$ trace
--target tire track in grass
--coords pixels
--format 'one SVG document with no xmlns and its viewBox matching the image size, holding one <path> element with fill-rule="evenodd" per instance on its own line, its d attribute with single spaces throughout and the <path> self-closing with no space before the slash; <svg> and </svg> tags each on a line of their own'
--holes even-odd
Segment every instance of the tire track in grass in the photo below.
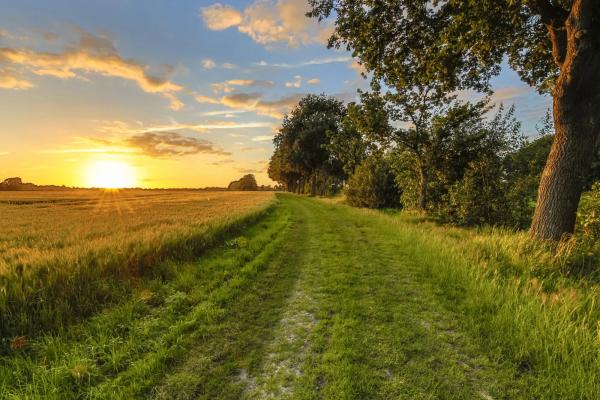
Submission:
<svg viewBox="0 0 600 400">
<path fill-rule="evenodd" d="M 250 399 L 293 399 L 296 395 L 294 390 L 298 380 L 304 375 L 305 363 L 308 354 L 311 350 L 310 337 L 317 324 L 317 320 L 315 316 L 317 306 L 314 299 L 314 270 L 306 267 L 317 262 L 318 250 L 305 239 L 315 235 L 314 226 L 310 221 L 313 217 L 305 207 L 295 205 L 295 211 L 298 220 L 303 221 L 305 231 L 300 241 L 293 242 L 296 248 L 301 250 L 303 256 L 299 258 L 292 258 L 297 265 L 299 277 L 296 282 L 291 295 L 285 306 L 285 312 L 274 328 L 274 335 L 272 339 L 267 345 L 261 364 L 257 372 L 251 375 L 245 370 L 241 371 L 239 379 L 247 386 L 243 397 Z"/>
<path fill-rule="evenodd" d="M 152 392 L 152 397 L 158 399 L 239 399 L 248 394 L 249 376 L 256 374 L 267 351 L 267 345 L 273 340 L 274 334 L 273 327 L 282 320 L 286 305 L 290 303 L 290 298 L 299 273 L 298 265 L 302 264 L 303 253 L 298 245 L 306 234 L 304 223 L 294 215 L 293 225 L 280 244 L 279 251 L 264 267 L 262 274 L 233 301 L 229 303 L 227 316 L 216 326 L 214 330 L 191 350 L 185 362 L 168 374 Z"/>
</svg>

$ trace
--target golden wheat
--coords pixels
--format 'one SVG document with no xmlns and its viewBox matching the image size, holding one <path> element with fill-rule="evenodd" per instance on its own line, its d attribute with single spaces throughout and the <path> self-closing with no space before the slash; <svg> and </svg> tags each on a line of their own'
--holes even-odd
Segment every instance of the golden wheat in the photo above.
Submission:
<svg viewBox="0 0 600 400">
<path fill-rule="evenodd" d="M 120 191 L 75 190 L 50 192 L 0 192 L 0 213 L 2 220 L 0 227 L 0 314 L 4 332 L 18 333 L 38 328 L 51 327 L 59 321 L 70 320 L 69 313 L 87 314 L 111 296 L 111 291 L 119 291 L 108 284 L 108 280 L 138 277 L 150 266 L 169 258 L 189 258 L 214 242 L 216 235 L 266 207 L 274 199 L 273 192 L 231 192 L 188 190 L 124 190 Z"/>
</svg>

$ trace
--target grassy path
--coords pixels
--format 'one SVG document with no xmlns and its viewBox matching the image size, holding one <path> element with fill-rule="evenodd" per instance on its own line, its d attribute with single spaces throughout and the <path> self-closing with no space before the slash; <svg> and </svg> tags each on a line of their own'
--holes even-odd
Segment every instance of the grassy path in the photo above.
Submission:
<svg viewBox="0 0 600 400">
<path fill-rule="evenodd" d="M 279 252 L 254 287 L 255 292 L 244 294 L 243 306 L 232 320 L 236 334 L 220 336 L 217 347 L 232 349 L 226 355 L 207 348 L 206 343 L 200 345 L 188 360 L 165 378 L 157 390 L 160 398 L 357 399 L 385 398 L 428 399 L 503 398 L 510 390 L 510 374 L 491 362 L 461 329 L 461 317 L 439 302 L 431 287 L 419 281 L 419 266 L 411 259 L 415 250 L 398 238 L 392 228 L 356 210 L 309 199 L 284 196 L 282 200 L 293 216 L 291 229 Z M 217 361 L 208 362 L 206 356 L 218 354 Z M 198 385 L 190 390 L 189 382 L 196 380 Z"/>
<path fill-rule="evenodd" d="M 581 353 L 564 332 L 586 333 L 576 323 L 549 309 L 541 312 L 539 302 L 525 298 L 512 286 L 476 277 L 459 251 L 444 247 L 417 226 L 400 225 L 394 218 L 323 201 L 281 194 L 279 203 L 255 224 L 193 263 L 162 266 L 131 301 L 107 311 L 62 334 L 42 336 L 21 353 L 0 358 L 0 398 L 27 399 L 465 399 L 597 398 L 598 387 L 590 378 L 596 375 L 597 357 L 581 344 Z M 528 331 L 530 327 L 544 327 L 544 337 Z M 562 366 L 555 360 L 576 360 Z"/>
</svg>

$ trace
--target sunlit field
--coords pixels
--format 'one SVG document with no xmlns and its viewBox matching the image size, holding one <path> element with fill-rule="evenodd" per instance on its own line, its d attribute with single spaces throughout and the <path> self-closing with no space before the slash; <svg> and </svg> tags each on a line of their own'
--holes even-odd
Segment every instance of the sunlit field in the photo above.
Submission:
<svg viewBox="0 0 600 400">
<path fill-rule="evenodd" d="M 213 242 L 216 236 L 263 209 L 274 199 L 271 192 L 168 191 L 164 190 L 80 190 L 76 191 L 36 192 L 0 192 L 0 214 L 3 222 L 0 228 L 0 332 L 4 337 L 30 333 L 38 329 L 55 329 L 94 311 L 101 305 L 118 298 L 121 292 L 127 292 L 129 283 L 149 272 L 157 262 L 170 258 L 182 259 L 195 256 Z"/>
</svg>

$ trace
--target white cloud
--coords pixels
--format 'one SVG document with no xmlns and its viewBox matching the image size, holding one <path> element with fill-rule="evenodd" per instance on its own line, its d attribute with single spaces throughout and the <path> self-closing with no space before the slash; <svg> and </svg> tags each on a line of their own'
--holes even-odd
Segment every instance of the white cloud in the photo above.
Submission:
<svg viewBox="0 0 600 400">
<path fill-rule="evenodd" d="M 221 65 L 224 69 L 236 69 L 240 67 L 236 65 L 231 63 L 226 62 Z"/>
<path fill-rule="evenodd" d="M 202 15 L 205 25 L 211 30 L 222 30 L 236 26 L 240 32 L 245 33 L 256 42 L 265 45 L 270 45 L 276 43 L 286 43 L 293 47 L 315 43 L 324 43 L 333 31 L 330 24 L 321 25 L 314 20 L 304 16 L 309 9 L 309 4 L 304 0 L 256 0 L 242 11 L 240 11 L 230 6 L 218 3 L 202 9 Z"/>
<path fill-rule="evenodd" d="M 290 82 L 286 82 L 285 85 L 287 87 L 301 88 L 302 77 L 300 75 L 296 75 L 294 78 L 294 80 Z"/>
<path fill-rule="evenodd" d="M 312 79 L 307 80 L 307 83 L 311 85 L 316 85 L 320 84 L 320 79 L 316 78 L 312 78 Z"/>
<path fill-rule="evenodd" d="M 201 9 L 201 14 L 205 24 L 209 29 L 218 31 L 226 29 L 230 27 L 240 25 L 243 19 L 242 13 L 232 7 L 227 5 L 223 5 L 219 3 L 216 3 L 212 5 Z"/>
<path fill-rule="evenodd" d="M 81 74 L 92 73 L 134 81 L 144 92 L 162 95 L 169 100 L 171 109 L 180 109 L 184 104 L 174 95 L 184 88 L 172 82 L 168 77 L 174 68 L 165 66 L 163 75 L 152 75 L 148 73 L 149 66 L 131 59 L 122 57 L 117 51 L 112 41 L 105 36 L 92 34 L 79 29 L 79 42 L 62 52 L 41 52 L 30 49 L 5 47 L 0 49 L 0 63 L 9 64 L 13 69 L 19 67 L 41 76 L 51 76 L 62 79 L 83 78 Z M 11 85 L 13 89 L 27 89 L 30 84 L 16 78 L 11 69 L 3 68 L 0 72 L 0 80 L 5 88 Z"/>
<path fill-rule="evenodd" d="M 518 86 L 516 87 L 505 87 L 496 89 L 490 98 L 490 103 L 494 104 L 505 103 L 513 103 L 519 99 L 527 96 L 533 92 L 532 88 L 525 86 Z M 462 90 L 455 93 L 460 100 L 469 101 L 477 101 L 484 97 L 481 93 L 471 90 Z"/>
<path fill-rule="evenodd" d="M 213 60 L 209 58 L 206 58 L 201 61 L 201 63 L 203 68 L 209 70 L 207 69 L 212 69 L 216 67 L 216 63 Z"/>
</svg>

